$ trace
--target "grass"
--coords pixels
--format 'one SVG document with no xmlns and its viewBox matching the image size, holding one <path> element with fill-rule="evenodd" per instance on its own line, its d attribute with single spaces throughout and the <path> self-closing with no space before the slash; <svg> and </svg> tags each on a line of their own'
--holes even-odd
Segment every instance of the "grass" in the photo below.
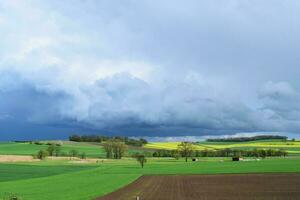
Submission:
<svg viewBox="0 0 300 200">
<path fill-rule="evenodd" d="M 39 165 L 19 164 L 15 165 L 9 164 L 0 164 L 0 175 L 1 179 L 0 180 L 1 182 L 8 181 L 12 181 L 24 179 L 33 178 L 45 177 L 54 175 L 67 173 L 72 172 L 94 168 L 95 168 L 95 166 L 91 166 L 61 165 L 52 166 L 50 165 Z"/>
<path fill-rule="evenodd" d="M 43 145 L 39 145 L 27 143 L 21 143 L 9 142 L 7 143 L 0 143 L 0 154 L 3 155 L 31 155 L 35 154 L 40 150 L 49 148 L 48 147 L 48 145 L 44 144 Z M 68 154 L 70 150 L 76 150 L 81 153 L 81 152 L 85 152 L 88 157 L 104 157 L 105 153 L 102 147 L 103 146 L 98 145 L 82 143 L 77 143 L 67 142 L 63 144 L 61 148 L 61 152 Z"/>
<path fill-rule="evenodd" d="M 72 200 L 89 199 L 114 191 L 114 190 L 127 184 L 139 177 L 139 175 L 133 174 L 101 174 L 98 168 L 92 170 L 88 170 L 71 173 L 63 174 L 54 176 L 31 179 L 27 179 L 15 181 L 5 182 L 0 182 L 0 195 L 4 196 L 6 192 L 7 193 L 12 193 L 17 194 L 24 200 L 28 199 L 29 200 L 54 200 L 52 199 L 61 200 Z"/>
<path fill-rule="evenodd" d="M 299 163 L 300 165 L 300 158 L 292 159 L 294 158 L 272 158 L 258 161 L 236 162 L 232 162 L 227 159 L 220 158 L 216 158 L 212 159 L 200 159 L 200 162 L 184 162 L 184 160 L 164 159 L 150 159 L 143 170 L 135 161 L 129 161 L 121 163 L 113 163 L 101 166 L 103 171 L 106 173 L 115 174 L 121 173 L 132 174 L 198 174 L 239 173 L 247 173 L 254 172 L 258 173 L 275 172 L 300 172 Z M 104 167 L 109 166 L 108 169 Z"/>
<path fill-rule="evenodd" d="M 258 173 L 291 172 L 300 172 L 300 157 L 294 157 L 292 158 L 271 158 L 258 161 L 238 162 L 231 162 L 226 159 L 220 158 L 207 158 L 203 159 L 199 162 L 190 162 L 186 163 L 182 160 L 166 159 L 148 159 L 145 168 L 142 169 L 136 161 L 132 159 L 112 160 L 107 160 L 102 163 L 86 166 L 90 168 L 83 169 L 76 165 L 64 163 L 68 161 L 45 161 L 33 163 L 28 163 L 23 172 L 21 170 L 24 165 L 14 164 L 0 164 L 0 199 L 4 194 L 8 192 L 17 194 L 25 200 L 55 199 L 60 200 L 76 200 L 91 199 L 95 197 L 100 196 L 115 190 L 133 181 L 144 174 L 213 174 L 236 173 Z M 15 178 L 8 179 L 8 174 L 1 170 L 5 168 L 10 175 L 16 172 Z M 43 169 L 39 173 L 39 177 L 31 177 L 31 174 L 39 169 Z M 47 170 L 41 167 L 52 167 L 64 166 L 61 168 L 50 168 Z M 58 174 L 51 174 L 52 170 L 56 170 Z M 68 167 L 73 168 L 67 170 Z M 27 177 L 26 173 L 29 173 Z"/>
</svg>

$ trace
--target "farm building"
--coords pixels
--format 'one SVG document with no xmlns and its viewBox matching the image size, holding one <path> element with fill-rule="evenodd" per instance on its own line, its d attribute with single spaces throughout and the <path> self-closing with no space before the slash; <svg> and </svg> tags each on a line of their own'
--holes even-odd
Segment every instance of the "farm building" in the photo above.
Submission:
<svg viewBox="0 0 300 200">
<path fill-rule="evenodd" d="M 232 161 L 239 161 L 243 160 L 243 158 L 237 157 L 232 157 Z"/>
</svg>

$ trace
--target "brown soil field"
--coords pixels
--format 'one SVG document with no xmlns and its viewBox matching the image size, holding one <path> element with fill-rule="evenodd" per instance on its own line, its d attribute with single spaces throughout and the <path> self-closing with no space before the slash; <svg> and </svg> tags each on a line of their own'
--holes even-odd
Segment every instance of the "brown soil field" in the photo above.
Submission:
<svg viewBox="0 0 300 200">
<path fill-rule="evenodd" d="M 31 156 L 25 156 L 9 155 L 0 155 L 0 162 L 25 162 L 40 161 L 37 159 L 33 159 L 33 157 Z"/>
<path fill-rule="evenodd" d="M 108 159 L 96 159 L 90 158 L 82 159 L 75 157 L 72 158 L 68 157 L 60 157 L 50 156 L 46 158 L 48 159 L 46 160 L 62 160 L 69 161 L 69 163 L 82 164 L 86 164 L 93 163 L 102 162 Z"/>
<path fill-rule="evenodd" d="M 102 197 L 97 198 L 96 200 L 137 200 L 139 195 L 139 200 L 300 200 L 300 174 L 246 174 L 244 175 L 185 175 L 143 176 L 134 182 L 112 193 Z"/>
</svg>

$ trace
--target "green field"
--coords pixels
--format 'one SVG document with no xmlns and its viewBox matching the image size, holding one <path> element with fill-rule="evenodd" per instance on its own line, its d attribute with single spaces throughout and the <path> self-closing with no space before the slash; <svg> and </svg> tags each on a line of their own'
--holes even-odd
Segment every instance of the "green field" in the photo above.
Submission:
<svg viewBox="0 0 300 200">
<path fill-rule="evenodd" d="M 24 200 L 56 199 L 57 200 L 82 200 L 91 199 L 106 194 L 126 185 L 141 176 L 147 174 L 215 174 L 238 173 L 282 173 L 295 172 L 300 173 L 300 156 L 293 156 L 285 158 L 269 158 L 258 160 L 254 159 L 240 162 L 233 162 L 228 158 L 200 158 L 199 162 L 186 162 L 182 159 L 176 160 L 172 158 L 149 158 L 143 170 L 140 166 L 133 158 L 125 158 L 121 160 L 106 160 L 96 163 L 72 163 L 68 158 L 64 160 L 49 160 L 33 162 L 9 163 L 0 163 L 0 200 L 10 194 L 16 194 Z M 279 145 L 282 148 L 298 148 L 299 142 L 287 145 L 286 143 L 275 141 L 264 141 L 259 143 L 255 142 L 249 142 L 241 144 L 233 143 L 210 143 L 204 142 L 197 144 L 199 150 L 207 148 L 215 149 L 220 148 L 251 148 L 252 146 L 259 147 L 259 146 L 277 148 Z M 47 145 L 38 145 L 26 143 L 0 143 L 0 154 L 5 155 L 30 155 L 35 154 L 38 150 L 47 148 Z M 62 142 L 62 151 L 67 152 L 72 149 L 86 153 L 88 157 L 96 158 L 104 157 L 104 151 L 100 145 L 91 143 Z M 130 152 L 137 151 L 143 151 L 149 148 L 154 149 L 176 149 L 179 143 L 152 143 L 147 145 L 145 149 L 130 149 Z"/>
<path fill-rule="evenodd" d="M 78 171 L 83 170 L 91 169 L 95 168 L 95 166 L 91 166 L 61 165 L 38 165 L 20 164 L 16 165 L 6 164 L 0 164 L 1 182 L 8 181 L 23 180 L 21 179 L 35 178 L 44 177 L 61 174 Z"/>
<path fill-rule="evenodd" d="M 97 196 L 110 192 L 136 179 L 139 175 L 131 174 L 106 174 L 102 172 L 100 168 L 88 168 L 85 170 L 81 170 L 74 172 L 70 172 L 64 173 L 57 175 L 53 175 L 45 177 L 35 178 L 27 178 L 11 181 L 0 181 L 0 196 L 4 196 L 9 193 L 17 194 L 20 197 L 25 200 L 56 199 L 66 200 L 69 199 L 90 199 Z M 11 171 L 12 173 L 17 166 L 18 165 L 10 165 Z M 36 168 L 37 167 L 31 165 L 32 169 L 33 174 Z M 1 180 L 2 180 L 2 176 L 7 176 L 1 172 L 0 174 Z"/>
<path fill-rule="evenodd" d="M 80 153 L 85 153 L 87 157 L 94 158 L 105 158 L 106 155 L 104 151 L 102 146 L 99 144 L 94 143 L 90 143 L 80 142 L 82 143 L 75 142 L 63 141 L 62 144 L 61 149 L 61 153 L 64 153 L 66 156 L 72 150 L 77 150 L 79 154 Z M 46 144 L 39 145 L 27 143 L 5 142 L 0 142 L 0 155 L 32 155 L 36 154 L 39 150 L 44 150 L 48 148 L 47 142 L 43 142 Z M 128 152 L 128 156 L 136 152 L 140 152 L 142 150 L 133 148 L 129 148 Z"/>
<path fill-rule="evenodd" d="M 27 143 L 22 143 L 9 142 L 5 143 L 0 143 L 0 155 L 31 155 L 36 154 L 39 150 L 46 149 L 47 149 L 48 145 L 44 144 L 43 145 L 39 145 Z M 94 144 L 85 143 L 67 142 L 63 142 L 63 144 L 61 148 L 61 152 L 67 154 L 68 154 L 70 150 L 76 150 L 80 153 L 85 152 L 88 157 L 103 157 L 105 156 L 105 152 L 103 150 L 102 146 Z"/>
<path fill-rule="evenodd" d="M 166 159 L 150 159 L 143 170 L 136 161 L 131 159 L 113 160 L 108 160 L 98 164 L 88 165 L 81 164 L 80 166 L 74 164 L 70 164 L 65 161 L 44 161 L 24 164 L 0 164 L 0 197 L 4 196 L 8 193 L 18 194 L 24 200 L 56 199 L 59 200 L 71 200 L 90 199 L 113 191 L 133 181 L 143 174 L 202 174 L 235 173 L 259 173 L 282 172 L 300 172 L 300 158 L 296 157 L 292 158 L 271 158 L 258 161 L 234 162 L 220 158 L 209 158 L 203 159 L 199 162 L 190 162 L 186 163 L 182 160 Z"/>
</svg>

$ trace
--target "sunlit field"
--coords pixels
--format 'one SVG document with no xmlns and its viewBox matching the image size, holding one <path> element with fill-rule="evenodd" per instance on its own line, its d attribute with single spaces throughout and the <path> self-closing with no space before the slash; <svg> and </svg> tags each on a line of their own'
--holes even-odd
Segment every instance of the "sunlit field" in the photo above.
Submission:
<svg viewBox="0 0 300 200">
<path fill-rule="evenodd" d="M 175 150 L 177 149 L 179 144 L 181 143 L 179 142 L 156 142 L 154 143 L 149 143 L 145 145 L 145 148 L 154 149 L 160 149 Z M 196 149 L 194 150 L 203 150 L 207 147 L 205 147 L 198 145 L 194 145 L 192 146 Z"/>
<path fill-rule="evenodd" d="M 256 148 L 269 149 L 279 149 L 286 150 L 288 153 L 293 154 L 300 154 L 300 141 L 292 141 L 272 140 L 268 140 L 264 141 L 260 141 L 240 142 L 199 142 L 194 145 L 194 146 L 196 150 L 200 150 L 209 149 L 207 150 L 222 149 L 228 148 L 235 149 L 252 149 Z M 173 150 L 177 149 L 178 145 L 181 142 L 156 142 L 154 143 L 150 143 L 146 145 L 145 144 L 145 148 L 156 149 L 162 149 Z"/>
</svg>

